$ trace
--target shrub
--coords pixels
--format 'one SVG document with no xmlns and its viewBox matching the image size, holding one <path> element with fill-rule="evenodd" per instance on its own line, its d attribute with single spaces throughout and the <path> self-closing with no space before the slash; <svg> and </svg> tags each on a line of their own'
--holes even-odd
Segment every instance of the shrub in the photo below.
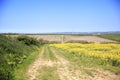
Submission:
<svg viewBox="0 0 120 80">
<path fill-rule="evenodd" d="M 1 35 L 0 36 L 0 80 L 15 80 L 12 78 L 14 78 L 13 74 L 12 74 L 14 70 L 17 66 L 17 65 L 22 63 L 27 56 L 33 51 L 35 50 L 34 46 L 33 48 L 32 45 L 39 45 L 39 42 L 35 39 L 27 37 L 21 37 L 21 36 L 18 38 L 14 38 Z M 30 45 L 31 45 L 31 46 L 27 46 Z"/>
<path fill-rule="evenodd" d="M 39 45 L 39 41 L 38 41 L 34 38 L 26 36 L 19 36 L 18 35 L 17 40 L 20 41 L 29 46 L 32 45 L 37 45 L 38 46 Z"/>
<path fill-rule="evenodd" d="M 6 69 L 7 68 L 1 68 L 0 66 L 0 80 L 14 80 L 14 76 L 13 76 L 11 71 Z"/>
</svg>

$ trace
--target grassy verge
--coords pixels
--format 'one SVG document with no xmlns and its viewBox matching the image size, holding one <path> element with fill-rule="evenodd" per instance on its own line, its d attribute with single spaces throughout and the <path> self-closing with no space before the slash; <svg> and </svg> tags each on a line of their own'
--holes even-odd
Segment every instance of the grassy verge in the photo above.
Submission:
<svg viewBox="0 0 120 80">
<path fill-rule="evenodd" d="M 36 47 L 41 46 L 40 44 L 39 46 L 39 41 L 35 40 L 37 39 L 26 37 L 21 37 L 20 35 L 19 39 L 17 36 L 16 38 L 14 37 L 2 35 L 0 35 L 0 80 L 14 80 L 14 76 L 13 74 L 14 70 L 19 66 L 17 65 L 23 64 L 25 60 L 26 60 L 29 55 L 31 55 L 30 53 L 34 52 L 35 50 L 36 52 Z M 26 43 L 27 42 L 29 43 Z"/>
<path fill-rule="evenodd" d="M 58 74 L 56 72 L 57 68 L 56 67 L 52 67 L 44 66 L 46 67 L 42 67 L 39 71 L 40 75 L 37 77 L 41 80 L 60 80 Z"/>
<path fill-rule="evenodd" d="M 109 39 L 119 41 L 120 43 L 120 34 L 105 34 L 103 35 L 97 35 L 100 37 Z"/>
<path fill-rule="evenodd" d="M 56 58 L 50 49 L 51 48 L 46 45 L 45 47 L 45 51 L 43 55 L 44 58 L 50 60 L 56 60 Z"/>
<path fill-rule="evenodd" d="M 105 62 L 98 58 L 93 58 L 88 56 L 82 55 L 71 53 L 58 49 L 55 48 L 56 50 L 59 54 L 60 55 L 67 59 L 68 60 L 74 64 L 72 65 L 76 65 L 84 69 L 84 67 L 88 68 L 92 67 L 90 68 L 103 68 L 103 69 L 111 71 L 117 74 L 120 73 L 120 68 L 119 67 L 115 67 L 107 64 L 105 63 L 103 63 Z"/>
<path fill-rule="evenodd" d="M 14 72 L 15 80 L 26 80 L 26 74 L 25 73 L 28 67 L 28 65 L 29 65 L 34 62 L 38 55 L 40 50 L 38 49 L 40 48 L 36 48 L 36 51 L 32 52 L 27 58 L 24 62 L 24 63 L 18 65 L 18 66 L 15 70 Z"/>
</svg>

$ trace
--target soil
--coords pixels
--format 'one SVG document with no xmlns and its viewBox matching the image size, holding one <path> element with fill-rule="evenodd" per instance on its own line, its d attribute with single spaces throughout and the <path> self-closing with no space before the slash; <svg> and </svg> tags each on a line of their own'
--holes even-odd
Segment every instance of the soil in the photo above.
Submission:
<svg viewBox="0 0 120 80">
<path fill-rule="evenodd" d="M 56 61 L 46 60 L 43 58 L 43 54 L 45 50 L 43 47 L 38 57 L 29 67 L 26 73 L 27 77 L 27 80 L 40 80 L 36 77 L 40 74 L 38 70 L 39 70 L 44 66 L 48 66 L 53 67 L 53 66 L 57 68 L 56 74 L 57 72 L 58 76 L 59 74 L 60 80 L 120 80 L 120 75 L 116 75 L 116 74 L 106 70 L 94 68 L 84 68 L 84 69 L 91 72 L 90 73 L 90 74 L 85 73 L 82 69 L 83 69 L 83 68 L 77 67 L 75 66 L 77 65 L 74 65 L 69 61 L 62 56 L 58 54 L 56 50 L 52 48 L 50 48 L 54 55 L 57 59 Z"/>
</svg>

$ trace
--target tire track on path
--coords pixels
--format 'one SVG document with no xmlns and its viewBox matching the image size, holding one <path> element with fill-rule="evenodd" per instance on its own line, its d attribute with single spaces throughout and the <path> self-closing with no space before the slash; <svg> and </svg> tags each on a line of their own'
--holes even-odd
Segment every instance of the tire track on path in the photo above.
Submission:
<svg viewBox="0 0 120 80">
<path fill-rule="evenodd" d="M 44 47 L 41 49 L 41 52 L 39 53 L 38 58 L 29 66 L 28 69 L 26 73 L 27 74 L 27 80 L 40 80 L 40 79 L 37 78 L 42 74 L 39 73 L 39 71 L 42 67 L 47 67 L 48 66 L 48 67 L 56 67 L 57 68 L 57 71 L 56 72 L 58 75 L 60 79 L 60 80 L 96 80 L 97 79 L 97 80 L 106 80 L 107 79 L 107 80 L 119 80 L 119 78 L 115 75 L 114 74 L 110 74 L 110 73 L 105 72 L 104 70 L 103 71 L 102 70 L 98 71 L 98 70 L 95 69 L 92 70 L 98 71 L 97 73 L 96 72 L 91 72 L 94 75 L 94 77 L 92 77 L 90 75 L 86 75 L 86 73 L 83 73 L 81 72 L 82 69 L 78 68 L 76 68 L 74 64 L 71 64 L 72 63 L 65 59 L 63 56 L 59 55 L 59 53 L 53 48 L 50 47 L 50 49 L 52 51 L 53 55 L 56 57 L 56 60 L 55 61 L 52 61 L 52 60 L 48 59 L 47 60 L 43 58 L 43 55 L 45 53 L 45 51 L 46 50 L 45 47 Z M 88 70 L 88 71 L 93 71 L 86 68 L 86 70 Z M 100 71 L 102 71 L 102 73 Z M 99 71 L 100 73 L 98 73 Z M 106 77 L 105 75 L 107 75 Z M 105 74 L 105 75 L 102 74 Z M 43 80 L 41 79 L 41 80 Z M 77 65 L 77 64 L 76 65 Z M 84 68 L 85 69 L 85 68 Z M 111 75 L 111 76 L 110 75 Z"/>
<path fill-rule="evenodd" d="M 60 55 L 59 54 L 54 48 L 51 48 L 51 49 L 58 61 L 57 62 L 58 73 L 61 80 L 120 80 L 120 75 L 118 74 L 117 76 L 115 73 L 105 70 L 104 70 L 100 68 L 100 69 L 98 68 L 94 69 L 96 68 L 92 68 L 82 67 L 84 68 L 80 67 L 82 68 L 77 67 L 77 68 L 74 66 L 78 64 L 71 64 L 71 62 L 70 62 L 64 58 Z M 84 70 L 88 70 L 86 71 L 91 73 L 91 75 L 88 73 L 84 72 Z"/>
<path fill-rule="evenodd" d="M 53 66 L 54 63 L 53 62 L 49 60 L 45 60 L 43 59 L 43 55 L 45 50 L 44 47 L 43 47 L 41 51 L 38 56 L 38 57 L 29 67 L 26 73 L 27 75 L 27 80 L 40 80 L 38 79 L 37 78 L 37 77 L 39 74 L 38 70 L 44 66 Z"/>
<path fill-rule="evenodd" d="M 69 68 L 70 62 L 57 54 L 57 53 L 52 47 L 51 49 L 53 53 L 57 59 L 56 65 L 57 63 L 57 71 L 59 76 L 61 80 L 81 80 L 80 77 L 80 76 L 74 69 L 70 70 Z"/>
</svg>

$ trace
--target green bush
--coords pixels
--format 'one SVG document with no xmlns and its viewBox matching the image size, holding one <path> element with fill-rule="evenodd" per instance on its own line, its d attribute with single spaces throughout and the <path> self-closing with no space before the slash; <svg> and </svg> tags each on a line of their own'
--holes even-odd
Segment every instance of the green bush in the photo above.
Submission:
<svg viewBox="0 0 120 80">
<path fill-rule="evenodd" d="M 20 41 L 29 46 L 32 45 L 37 45 L 38 46 L 39 45 L 39 41 L 34 38 L 26 36 L 19 36 L 18 35 L 17 40 Z"/>
<path fill-rule="evenodd" d="M 35 39 L 27 37 L 21 37 L 21 36 L 17 38 L 8 37 L 6 36 L 0 35 L 0 80 L 14 80 L 14 75 L 12 74 L 14 70 L 17 66 L 19 64 L 23 63 L 23 61 L 28 57 L 26 56 L 30 56 L 28 55 L 35 50 L 35 46 L 39 45 L 39 42 Z"/>
<path fill-rule="evenodd" d="M 1 68 L 0 66 L 0 80 L 14 80 L 14 77 L 11 71 L 4 68 Z"/>
</svg>

